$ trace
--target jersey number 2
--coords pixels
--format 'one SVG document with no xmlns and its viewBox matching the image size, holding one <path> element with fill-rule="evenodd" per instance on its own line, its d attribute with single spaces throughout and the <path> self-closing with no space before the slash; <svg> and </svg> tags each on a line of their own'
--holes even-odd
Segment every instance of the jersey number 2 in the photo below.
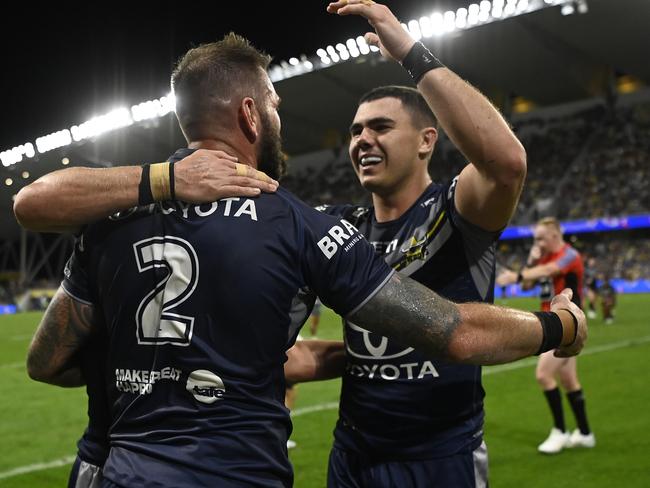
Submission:
<svg viewBox="0 0 650 488">
<path fill-rule="evenodd" d="M 199 270 L 197 253 L 189 242 L 173 236 L 158 236 L 137 242 L 133 246 L 139 272 L 155 273 L 156 278 L 153 290 L 148 293 L 140 303 L 136 312 L 137 338 L 139 344 L 152 345 L 168 344 L 186 346 L 191 343 L 194 321 L 194 317 L 186 316 L 174 312 L 174 308 L 189 298 L 195 289 L 198 281 Z"/>
</svg>

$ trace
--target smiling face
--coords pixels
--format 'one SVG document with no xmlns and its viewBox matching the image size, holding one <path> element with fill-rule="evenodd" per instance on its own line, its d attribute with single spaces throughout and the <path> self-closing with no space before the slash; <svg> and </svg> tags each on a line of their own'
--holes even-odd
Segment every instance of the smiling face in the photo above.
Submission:
<svg viewBox="0 0 650 488">
<path fill-rule="evenodd" d="M 387 97 L 361 103 L 350 127 L 350 141 L 349 152 L 353 167 L 359 178 L 361 185 L 372 192 L 384 195 L 397 191 L 407 182 L 413 178 L 426 177 L 428 160 L 431 151 L 423 151 L 423 130 L 415 126 L 413 118 L 398 98 Z"/>
</svg>

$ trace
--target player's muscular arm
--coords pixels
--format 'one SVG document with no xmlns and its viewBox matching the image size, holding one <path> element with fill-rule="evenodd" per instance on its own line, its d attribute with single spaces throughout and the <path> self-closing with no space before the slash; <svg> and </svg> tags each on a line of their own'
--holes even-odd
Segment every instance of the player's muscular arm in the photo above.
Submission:
<svg viewBox="0 0 650 488">
<path fill-rule="evenodd" d="M 542 341 L 542 330 L 539 319 L 531 313 L 487 304 L 453 304 L 415 281 L 395 274 L 381 290 L 359 310 L 348 318 L 359 326 L 390 337 L 399 338 L 401 343 L 414 347 L 431 356 L 459 363 L 486 365 L 510 362 L 536 353 Z M 572 319 L 568 314 L 561 319 L 567 330 L 573 331 Z M 581 342 L 571 353 L 577 354 L 581 347 Z M 573 337 L 563 338 L 563 344 L 568 344 Z M 583 319 L 579 311 L 575 310 L 576 315 Z"/>
<path fill-rule="evenodd" d="M 27 359 L 27 370 L 30 377 L 35 380 L 60 386 L 69 387 L 80 386 L 85 384 L 81 371 L 76 361 L 76 354 L 79 350 L 92 330 L 93 318 L 93 307 L 73 300 L 60 286 L 46 311 L 36 331 L 29 348 Z"/>
<path fill-rule="evenodd" d="M 287 361 L 284 367 L 286 381 L 294 383 L 331 379 L 342 376 L 345 365 L 345 356 L 344 343 L 339 341 L 309 340 L 307 341 L 298 341 L 292 348 L 287 351 Z"/>
<path fill-rule="evenodd" d="M 14 205 L 14 212 L 20 224 L 30 230 L 42 232 L 73 232 L 83 225 L 105 218 L 117 211 L 138 205 L 142 169 L 139 165 L 110 168 L 69 168 L 49 173 L 22 189 L 17 195 Z M 277 189 L 277 183 L 265 174 L 249 166 L 237 163 L 237 159 L 222 151 L 198 150 L 174 165 L 176 199 L 191 203 L 211 202 L 225 197 L 246 196 L 251 197 L 259 195 L 260 191 L 272 192 Z"/>
</svg>

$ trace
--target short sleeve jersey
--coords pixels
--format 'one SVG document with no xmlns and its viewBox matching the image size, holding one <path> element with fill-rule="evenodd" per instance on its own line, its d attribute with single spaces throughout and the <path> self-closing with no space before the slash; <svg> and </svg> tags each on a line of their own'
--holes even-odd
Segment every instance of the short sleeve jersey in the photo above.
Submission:
<svg viewBox="0 0 650 488">
<path fill-rule="evenodd" d="M 374 460 L 399 461 L 446 456 L 477 447 L 482 438 L 484 392 L 481 383 L 481 367 L 453 364 L 429 357 L 392 339 L 369 331 L 346 320 L 344 327 L 347 364 L 343 380 L 339 419 L 335 431 L 335 444 L 338 448 L 352 451 L 361 456 L 369 456 Z M 493 302 L 495 258 L 495 242 L 500 232 L 487 232 L 465 221 L 455 208 L 454 197 L 457 178 L 446 184 L 431 184 L 409 210 L 396 220 L 382 223 L 376 221 L 373 208 L 348 206 L 322 207 L 323 211 L 342 216 L 357 226 L 387 263 L 402 274 L 407 275 L 446 298 L 456 302 L 478 301 Z"/>
<path fill-rule="evenodd" d="M 317 212 L 281 188 L 274 194 L 264 194 L 256 198 L 229 198 L 202 205 L 168 202 L 128 211 L 86 228 L 67 267 L 63 287 L 74 299 L 95 305 L 105 325 L 108 338 L 106 380 L 111 423 L 110 436 L 111 449 L 103 475 L 120 486 L 290 486 L 293 474 L 286 453 L 286 441 L 290 431 L 289 414 L 283 403 L 285 351 L 292 345 L 316 297 L 345 317 L 363 305 L 388 281 L 393 271 L 375 254 L 372 247 L 349 222 Z M 187 155 L 189 150 L 177 151 L 175 161 Z"/>
</svg>

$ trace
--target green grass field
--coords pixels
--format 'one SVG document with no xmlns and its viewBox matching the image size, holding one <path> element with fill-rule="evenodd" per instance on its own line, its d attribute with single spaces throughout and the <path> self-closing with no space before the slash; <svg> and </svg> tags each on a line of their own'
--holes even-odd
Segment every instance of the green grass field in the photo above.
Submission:
<svg viewBox="0 0 650 488">
<path fill-rule="evenodd" d="M 645 295 L 620 296 L 616 324 L 607 326 L 597 319 L 590 322 L 590 339 L 579 362 L 580 376 L 586 396 L 590 421 L 597 437 L 597 447 L 592 450 L 567 451 L 555 456 L 541 456 L 535 448 L 546 436 L 550 427 L 550 415 L 534 378 L 535 359 L 527 359 L 511 365 L 484 368 L 484 385 L 487 393 L 485 434 L 490 456 L 490 481 L 492 488 L 521 487 L 650 487 L 650 376 L 647 371 L 650 354 L 650 295 Z M 4 339 L 0 347 L 0 487 L 64 487 L 75 450 L 75 444 L 85 425 L 85 390 L 79 389 L 68 390 L 32 382 L 26 375 L 24 364 L 25 352 L 40 315 L 35 312 L 11 316 L 0 316 L 0 326 Z M 324 487 L 328 452 L 332 441 L 332 429 L 336 421 L 339 381 L 299 385 L 297 405 L 294 414 L 294 440 L 299 444 L 290 454 L 296 473 L 296 488 Z M 325 309 L 319 332 L 320 338 L 341 338 L 341 327 L 338 318 Z M 510 300 L 507 305 L 529 309 L 537 305 L 533 300 Z M 573 429 L 573 420 L 565 400 L 565 410 L 569 427 Z"/>
</svg>

